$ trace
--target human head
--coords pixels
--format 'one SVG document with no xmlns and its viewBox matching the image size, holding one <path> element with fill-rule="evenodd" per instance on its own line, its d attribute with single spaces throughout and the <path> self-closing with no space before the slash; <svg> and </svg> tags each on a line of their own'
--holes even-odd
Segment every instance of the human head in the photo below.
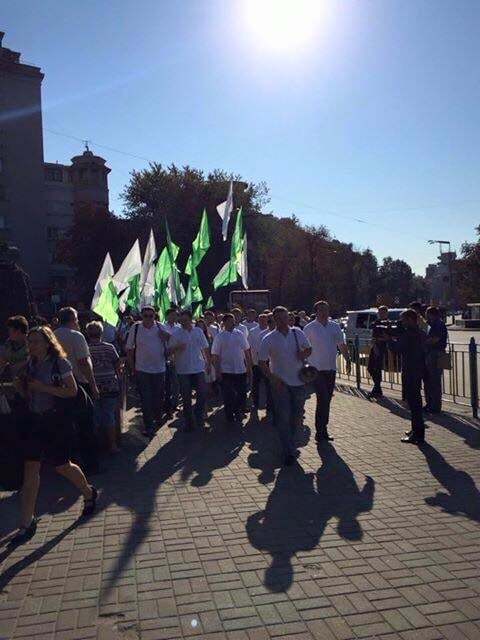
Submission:
<svg viewBox="0 0 480 640">
<path fill-rule="evenodd" d="M 288 311 L 285 307 L 281 306 L 276 306 L 273 311 L 273 316 L 277 329 L 282 330 L 286 330 L 289 326 L 289 315 Z"/>
<path fill-rule="evenodd" d="M 225 313 L 223 317 L 223 321 L 224 327 L 226 331 L 232 331 L 235 325 L 235 318 L 233 314 L 234 313 Z"/>
<path fill-rule="evenodd" d="M 27 320 L 24 316 L 18 315 L 17 316 L 13 316 L 7 319 L 6 325 L 8 333 L 8 337 L 10 341 L 17 342 L 23 342 L 28 332 L 29 325 Z"/>
<path fill-rule="evenodd" d="M 426 313 L 426 319 L 428 324 L 432 324 L 432 323 L 440 318 L 440 311 L 438 307 L 435 306 L 431 306 L 427 308 Z"/>
<path fill-rule="evenodd" d="M 247 317 L 248 322 L 252 322 L 256 321 L 257 318 L 257 314 L 256 310 L 252 308 L 248 310 L 246 315 Z"/>
<path fill-rule="evenodd" d="M 207 325 L 204 318 L 198 318 L 195 323 L 195 325 L 201 329 L 204 333 L 206 336 L 207 334 Z"/>
<path fill-rule="evenodd" d="M 258 316 L 258 321 L 260 329 L 266 329 L 268 326 L 268 315 L 263 313 Z"/>
<path fill-rule="evenodd" d="M 93 341 L 98 341 L 102 338 L 103 332 L 103 326 L 102 322 L 98 321 L 91 321 L 86 326 L 86 330 L 88 338 Z"/>
<path fill-rule="evenodd" d="M 214 312 L 210 310 L 206 310 L 204 314 L 204 318 L 207 325 L 209 325 L 215 322 L 215 316 Z"/>
<path fill-rule="evenodd" d="M 59 310 L 58 317 L 60 326 L 64 327 L 73 328 L 78 328 L 79 324 L 78 323 L 78 315 L 76 309 L 72 307 L 64 307 Z"/>
<path fill-rule="evenodd" d="M 328 320 L 330 313 L 329 303 L 325 300 L 321 300 L 316 302 L 314 306 L 314 310 L 316 315 L 316 319 L 321 322 L 325 322 Z"/>
<path fill-rule="evenodd" d="M 180 311 L 178 318 L 180 323 L 182 327 L 186 328 L 191 326 L 192 324 L 192 315 L 191 311 L 187 309 L 184 309 Z"/>
<path fill-rule="evenodd" d="M 141 314 L 143 325 L 148 328 L 152 327 L 155 321 L 155 311 L 153 307 L 151 306 L 144 306 L 141 311 Z"/>
<path fill-rule="evenodd" d="M 178 313 L 177 309 L 172 307 L 166 313 L 166 319 L 168 323 L 173 324 L 178 321 Z"/>
<path fill-rule="evenodd" d="M 39 326 L 31 329 L 28 333 L 28 344 L 30 356 L 35 359 L 44 359 L 47 355 L 61 358 L 65 358 L 67 356 L 52 330 L 47 326 Z"/>
<path fill-rule="evenodd" d="M 293 312 L 288 312 L 288 320 L 289 326 L 293 327 L 295 324 L 295 316 Z"/>
<path fill-rule="evenodd" d="M 417 326 L 418 318 L 416 311 L 412 309 L 407 309 L 401 313 L 401 317 L 402 325 L 406 328 L 412 328 Z"/>
<path fill-rule="evenodd" d="M 378 307 L 377 314 L 379 320 L 384 321 L 388 320 L 388 307 L 385 305 L 380 305 L 382 306 Z"/>
<path fill-rule="evenodd" d="M 264 315 L 267 315 L 267 321 L 268 327 L 270 330 L 274 330 L 275 328 L 275 322 L 274 317 L 272 312 L 268 312 L 270 313 Z"/>
<path fill-rule="evenodd" d="M 133 324 L 134 320 L 133 316 L 132 315 L 128 315 L 124 317 L 126 324 L 129 325 Z"/>
<path fill-rule="evenodd" d="M 417 301 L 414 301 L 410 303 L 409 308 L 415 310 L 419 316 L 422 315 L 423 310 L 423 306 L 421 302 Z"/>
<path fill-rule="evenodd" d="M 243 314 L 241 309 L 239 308 L 235 308 L 230 312 L 233 314 L 235 322 L 235 324 L 239 324 L 241 322 Z"/>
</svg>

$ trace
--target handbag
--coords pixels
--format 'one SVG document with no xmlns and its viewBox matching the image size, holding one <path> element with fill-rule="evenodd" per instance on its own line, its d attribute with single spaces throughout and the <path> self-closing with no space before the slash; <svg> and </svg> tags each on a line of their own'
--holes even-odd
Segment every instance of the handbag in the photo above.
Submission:
<svg viewBox="0 0 480 640">
<path fill-rule="evenodd" d="M 313 382 L 318 376 L 318 370 L 312 365 L 311 365 L 304 360 L 301 368 L 298 375 L 301 381 L 305 384 L 309 384 Z M 294 334 L 298 353 L 300 350 L 299 343 L 297 334 L 295 328 L 291 328 Z"/>
<path fill-rule="evenodd" d="M 440 352 L 437 357 L 437 368 L 444 370 L 451 370 L 452 368 L 452 362 L 451 353 L 449 352 Z"/>
</svg>

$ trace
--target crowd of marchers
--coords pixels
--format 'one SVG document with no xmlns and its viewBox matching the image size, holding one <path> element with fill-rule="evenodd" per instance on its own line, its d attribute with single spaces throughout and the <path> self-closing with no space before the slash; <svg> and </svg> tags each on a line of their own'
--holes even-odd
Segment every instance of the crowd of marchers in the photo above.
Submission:
<svg viewBox="0 0 480 640">
<path fill-rule="evenodd" d="M 256 310 L 223 312 L 208 309 L 202 318 L 193 320 L 191 310 L 172 308 L 161 323 L 154 308 L 146 305 L 137 317 L 125 313 L 116 329 L 95 319 L 80 326 L 76 309 L 64 307 L 51 322 L 41 318 L 30 324 L 23 316 L 13 316 L 7 320 L 8 339 L 0 352 L 0 368 L 3 380 L 0 393 L 0 412 L 3 423 L 9 426 L 1 432 L 9 435 L 3 449 L 10 461 L 0 478 L 0 488 L 9 488 L 5 473 L 15 462 L 21 496 L 19 527 L 10 544 L 22 544 L 36 533 L 35 507 L 40 484 L 41 464 L 49 464 L 77 488 L 84 498 L 83 518 L 94 513 L 99 492 L 88 479 L 99 472 L 99 442 L 103 441 L 111 456 L 119 452 L 119 404 L 127 386 L 140 403 L 144 435 L 149 439 L 177 412 L 186 433 L 205 429 L 208 410 L 213 398 L 223 404 L 226 429 L 241 429 L 248 412 L 255 423 L 265 405 L 263 420 L 270 421 L 279 438 L 282 465 L 292 466 L 300 454 L 295 437 L 304 420 L 304 405 L 308 391 L 316 396 L 314 429 L 317 446 L 334 439 L 329 424 L 331 400 L 334 392 L 339 353 L 345 358 L 348 373 L 351 366 L 351 349 L 339 324 L 330 318 L 328 301 L 317 301 L 310 317 L 306 312 L 293 313 L 281 306 L 257 314 Z M 424 412 L 441 412 L 441 358 L 447 346 L 447 330 L 436 307 L 429 307 L 424 317 L 420 303 L 414 303 L 401 314 L 400 331 L 389 331 L 387 307 L 378 308 L 378 327 L 373 335 L 368 366 L 373 381 L 372 398 L 382 395 L 381 381 L 387 353 L 400 354 L 404 397 L 411 412 L 411 427 L 401 441 L 421 446 L 425 440 Z M 422 383 L 427 405 L 422 407 Z"/>
</svg>

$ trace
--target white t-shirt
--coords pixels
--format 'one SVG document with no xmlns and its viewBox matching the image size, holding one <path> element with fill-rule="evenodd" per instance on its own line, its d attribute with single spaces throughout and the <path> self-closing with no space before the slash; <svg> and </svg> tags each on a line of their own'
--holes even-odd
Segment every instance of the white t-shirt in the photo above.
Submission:
<svg viewBox="0 0 480 640">
<path fill-rule="evenodd" d="M 237 324 L 239 325 L 235 325 L 235 329 L 239 330 L 245 337 L 248 341 L 248 328 L 243 324 Z"/>
<path fill-rule="evenodd" d="M 245 352 L 249 350 L 249 345 L 244 333 L 235 328 L 231 332 L 226 330 L 219 332 L 214 339 L 211 354 L 219 357 L 220 365 L 220 371 L 223 373 L 240 374 L 246 373 Z"/>
<path fill-rule="evenodd" d="M 340 326 L 336 323 L 330 320 L 324 325 L 316 319 L 305 326 L 304 332 L 311 344 L 312 348 L 312 353 L 308 360 L 310 364 L 314 366 L 320 371 L 336 371 L 337 347 L 345 342 L 345 336 Z"/>
<path fill-rule="evenodd" d="M 130 350 L 135 348 L 135 333 L 136 335 L 135 369 L 145 373 L 161 373 L 165 372 L 165 345 L 160 336 L 160 332 L 163 327 L 158 323 L 154 323 L 151 328 L 146 328 L 142 322 L 136 322 L 130 329 L 127 340 L 126 349 Z"/>
<path fill-rule="evenodd" d="M 61 326 L 54 332 L 57 339 L 59 341 L 66 353 L 69 361 L 72 366 L 73 374 L 77 381 L 83 384 L 89 383 L 87 379 L 81 372 L 78 365 L 78 360 L 88 359 L 91 363 L 89 348 L 85 338 L 81 332 L 69 328 L 65 326 Z"/>
<path fill-rule="evenodd" d="M 175 367 L 177 374 L 181 375 L 194 374 L 204 372 L 206 363 L 201 349 L 208 349 L 208 342 L 202 330 L 198 327 L 194 327 L 189 331 L 180 326 L 174 331 L 168 344 L 169 348 L 173 348 L 181 344 L 186 345 L 183 350 L 175 352 Z"/>
<path fill-rule="evenodd" d="M 219 326 L 215 324 L 210 324 L 212 325 L 207 325 L 207 331 L 211 338 L 213 340 L 215 337 L 220 331 L 220 330 Z"/>
<path fill-rule="evenodd" d="M 250 322 L 249 321 L 245 321 L 243 324 L 247 329 L 250 332 L 259 326 L 258 322 L 254 321 Z"/>
<path fill-rule="evenodd" d="M 162 328 L 166 331 L 171 335 L 179 328 L 182 326 L 178 323 L 175 323 L 172 325 L 167 322 L 162 325 Z"/>
<path fill-rule="evenodd" d="M 258 354 L 261 342 L 264 336 L 268 334 L 271 330 L 267 327 L 266 329 L 261 329 L 258 324 L 257 327 L 253 328 L 249 333 L 248 341 L 251 349 L 252 361 L 254 365 L 258 365 Z"/>
<path fill-rule="evenodd" d="M 262 338 L 258 356 L 260 361 L 269 361 L 270 370 L 289 386 L 300 386 L 304 384 L 300 379 L 298 374 L 303 365 L 302 361 L 297 357 L 298 349 L 305 349 L 310 347 L 310 344 L 304 333 L 298 327 L 290 328 L 286 335 L 277 330 L 270 332 Z M 296 333 L 297 341 L 295 338 Z"/>
</svg>

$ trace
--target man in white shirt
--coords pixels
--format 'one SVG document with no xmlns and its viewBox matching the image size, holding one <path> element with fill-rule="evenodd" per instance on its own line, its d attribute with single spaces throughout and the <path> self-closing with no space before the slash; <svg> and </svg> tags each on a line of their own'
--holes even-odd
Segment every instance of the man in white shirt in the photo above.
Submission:
<svg viewBox="0 0 480 640">
<path fill-rule="evenodd" d="M 240 308 L 234 308 L 231 313 L 233 314 L 235 323 L 235 328 L 243 333 L 246 339 L 248 340 L 248 329 L 242 322 L 243 314 Z"/>
<path fill-rule="evenodd" d="M 254 413 L 258 412 L 260 396 L 260 385 L 262 381 L 265 383 L 266 397 L 266 404 L 267 414 L 271 413 L 272 409 L 272 403 L 270 386 L 268 378 L 265 377 L 259 364 L 258 354 L 263 337 L 269 333 L 268 318 L 267 314 L 259 314 L 257 326 L 250 329 L 248 339 L 250 347 L 252 359 L 252 409 Z"/>
<path fill-rule="evenodd" d="M 318 375 L 314 382 L 316 397 L 316 412 L 315 416 L 316 438 L 317 443 L 334 439 L 328 432 L 330 405 L 335 385 L 337 348 L 343 354 L 347 362 L 347 370 L 349 374 L 351 365 L 350 357 L 344 334 L 340 326 L 336 323 L 329 319 L 329 304 L 325 301 L 320 301 L 313 305 L 317 318 L 305 326 L 304 332 L 312 346 L 312 352 L 308 362 L 318 370 Z"/>
<path fill-rule="evenodd" d="M 249 332 L 251 331 L 259 325 L 259 322 L 257 322 L 257 313 L 255 309 L 249 309 L 246 315 L 247 317 L 243 324 L 246 326 Z"/>
<path fill-rule="evenodd" d="M 213 311 L 207 310 L 204 314 L 205 323 L 207 327 L 207 331 L 209 335 L 211 340 L 213 340 L 217 334 L 221 330 L 215 320 L 215 315 Z"/>
<path fill-rule="evenodd" d="M 171 336 L 155 319 L 155 309 L 150 306 L 146 306 L 141 311 L 142 321 L 134 324 L 129 331 L 126 348 L 127 352 L 127 359 L 130 369 L 135 375 L 141 400 L 145 436 L 152 437 L 154 433 L 155 424 L 160 422 L 162 417 L 165 388 L 165 379 L 166 361 L 165 357 L 166 345 Z"/>
<path fill-rule="evenodd" d="M 263 371 L 270 381 L 274 406 L 274 424 L 278 432 L 283 448 L 284 464 L 288 466 L 293 464 L 296 458 L 295 437 L 295 431 L 302 423 L 305 398 L 305 388 L 299 374 L 305 360 L 311 354 L 311 346 L 304 334 L 298 327 L 289 327 L 289 317 L 288 310 L 284 307 L 276 307 L 273 312 L 276 329 L 263 337 L 259 352 L 259 361 Z"/>
<path fill-rule="evenodd" d="M 167 355 L 165 374 L 165 411 L 168 419 L 172 418 L 174 411 L 178 408 L 179 382 L 175 370 L 174 357 Z M 171 335 L 172 335 L 174 331 L 180 327 L 178 320 L 178 312 L 176 308 L 172 307 L 166 313 L 166 321 L 163 326 L 164 329 Z"/>
<path fill-rule="evenodd" d="M 242 420 L 245 411 L 247 388 L 247 377 L 251 378 L 252 363 L 249 344 L 244 334 L 235 327 L 235 320 L 233 314 L 227 313 L 223 318 L 224 330 L 218 333 L 213 341 L 212 352 L 213 361 L 216 371 L 217 379 L 221 382 L 226 418 L 229 423 Z"/>
<path fill-rule="evenodd" d="M 169 342 L 169 352 L 174 354 L 175 367 L 183 403 L 183 413 L 185 424 L 185 431 L 192 431 L 194 427 L 203 428 L 205 417 L 206 389 L 205 371 L 210 369 L 210 357 L 207 340 L 202 330 L 198 327 L 193 326 L 191 312 L 187 310 L 182 310 L 179 317 L 180 325 L 173 333 Z M 194 409 L 192 409 L 192 394 L 194 389 L 196 393 L 196 401 Z"/>
</svg>

